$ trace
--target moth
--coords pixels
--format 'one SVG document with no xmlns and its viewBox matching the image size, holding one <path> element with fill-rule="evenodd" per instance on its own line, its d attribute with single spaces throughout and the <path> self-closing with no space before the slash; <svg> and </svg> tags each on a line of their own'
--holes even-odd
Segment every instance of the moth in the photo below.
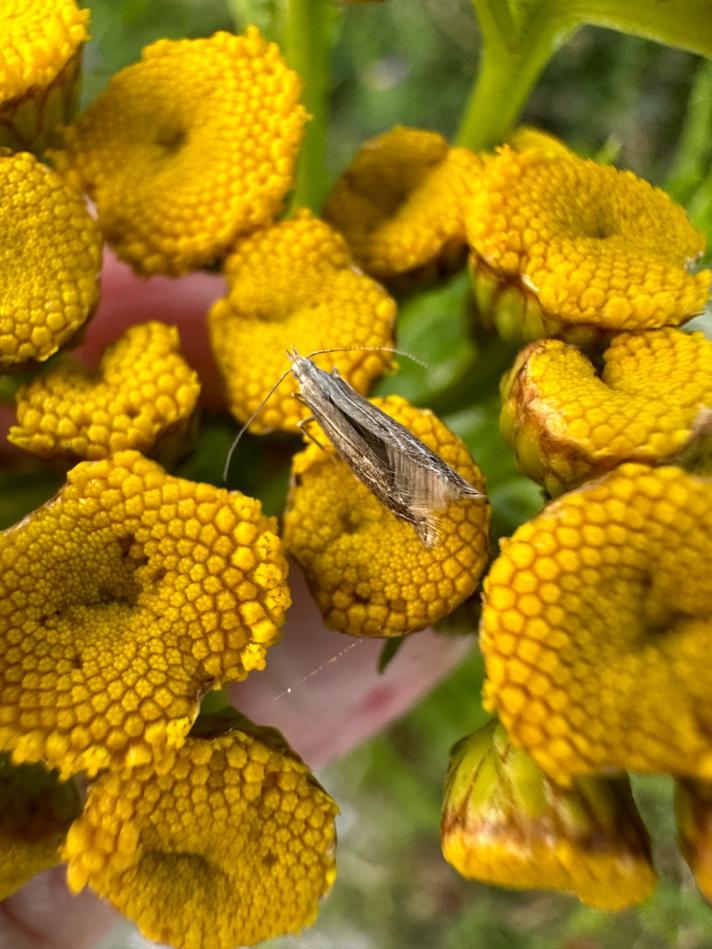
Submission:
<svg viewBox="0 0 712 949">
<path fill-rule="evenodd" d="M 326 372 L 315 365 L 310 358 L 301 356 L 294 348 L 288 351 L 292 372 L 300 386 L 300 398 L 307 406 L 340 457 L 383 505 L 399 518 L 412 525 L 426 548 L 431 548 L 437 543 L 438 535 L 435 515 L 451 501 L 466 498 L 477 499 L 488 504 L 486 496 L 462 477 L 406 428 L 359 394 L 344 380 L 336 369 Z"/>
</svg>

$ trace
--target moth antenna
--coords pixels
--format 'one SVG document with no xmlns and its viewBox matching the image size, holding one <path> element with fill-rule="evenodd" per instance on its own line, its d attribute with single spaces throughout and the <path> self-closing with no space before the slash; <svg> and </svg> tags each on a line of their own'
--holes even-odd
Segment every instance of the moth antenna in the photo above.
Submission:
<svg viewBox="0 0 712 949">
<path fill-rule="evenodd" d="M 262 410 L 265 405 L 288 374 L 292 372 L 292 367 L 288 368 L 270 388 L 268 392 L 241 428 L 232 443 L 228 452 L 223 471 L 223 481 L 226 482 L 234 453 L 241 439 L 249 427 Z"/>
<path fill-rule="evenodd" d="M 412 354 L 406 351 L 394 348 L 380 347 L 362 347 L 353 347 L 333 348 L 314 351 L 308 354 L 306 358 L 310 359 L 314 356 L 322 354 L 346 352 L 384 352 L 391 353 L 402 356 L 409 359 L 425 369 L 429 368 L 428 364 L 424 362 Z"/>
</svg>

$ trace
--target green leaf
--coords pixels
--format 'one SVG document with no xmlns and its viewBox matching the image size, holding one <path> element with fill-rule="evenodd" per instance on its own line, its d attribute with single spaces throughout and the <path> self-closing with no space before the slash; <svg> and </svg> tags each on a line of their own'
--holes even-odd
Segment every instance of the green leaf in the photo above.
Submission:
<svg viewBox="0 0 712 949">
<path fill-rule="evenodd" d="M 561 13 L 587 23 L 610 28 L 685 49 L 708 56 L 712 56 L 712 0 L 557 0 Z"/>
<path fill-rule="evenodd" d="M 379 674 L 383 674 L 400 649 L 406 637 L 395 637 L 387 640 L 379 656 L 377 667 Z"/>
<path fill-rule="evenodd" d="M 380 382 L 373 394 L 380 395 L 398 393 L 416 405 L 427 405 L 432 408 L 435 401 L 469 374 L 477 361 L 477 349 L 469 334 L 469 312 L 470 289 L 469 274 L 462 272 L 445 284 L 407 299 L 400 307 L 398 326 L 398 348 L 418 359 L 424 366 L 404 356 L 398 358 L 398 372 Z"/>
</svg>

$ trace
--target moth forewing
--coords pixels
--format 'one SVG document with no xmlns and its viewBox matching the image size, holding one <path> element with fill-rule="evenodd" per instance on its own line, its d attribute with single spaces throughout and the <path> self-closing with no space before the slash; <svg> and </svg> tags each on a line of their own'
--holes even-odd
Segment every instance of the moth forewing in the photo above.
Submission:
<svg viewBox="0 0 712 949">
<path fill-rule="evenodd" d="M 463 478 L 407 429 L 359 394 L 334 369 L 329 374 L 294 350 L 288 353 L 304 401 L 339 455 L 354 473 L 391 512 L 413 526 L 426 547 L 432 547 L 437 541 L 437 529 L 434 515 L 450 501 L 467 497 L 487 501 L 487 497 Z"/>
</svg>

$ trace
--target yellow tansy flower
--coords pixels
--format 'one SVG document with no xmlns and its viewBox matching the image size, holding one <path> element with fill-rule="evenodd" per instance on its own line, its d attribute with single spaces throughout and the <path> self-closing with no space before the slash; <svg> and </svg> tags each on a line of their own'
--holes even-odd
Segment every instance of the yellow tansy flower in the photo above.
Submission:
<svg viewBox="0 0 712 949">
<path fill-rule="evenodd" d="M 306 114 L 299 101 L 300 83 L 296 74 L 287 68 L 276 45 L 265 42 L 253 26 L 242 37 L 220 32 L 207 39 L 171 41 L 162 39 L 144 49 L 142 60 L 113 76 L 105 92 L 65 131 L 65 150 L 54 156 L 74 184 L 86 189 L 96 203 L 101 228 L 116 252 L 139 272 L 181 274 L 220 259 L 236 237 L 272 220 L 290 187 Z"/>
<path fill-rule="evenodd" d="M 0 899 L 4 900 L 38 873 L 61 862 L 60 851 L 71 823 L 81 812 L 79 794 L 73 782 L 62 783 L 39 765 L 11 765 L 5 755 L 0 760 Z"/>
<path fill-rule="evenodd" d="M 29 362 L 46 360 L 75 335 L 92 313 L 98 301 L 102 248 L 101 236 L 82 199 L 59 176 L 28 153 L 13 154 L 0 149 L 0 207 L 2 211 L 2 231 L 0 235 L 0 371 L 20 367 Z"/>
<path fill-rule="evenodd" d="M 43 456 L 66 455 L 94 460 L 131 447 L 146 452 L 171 443 L 177 445 L 186 435 L 196 407 L 200 386 L 197 375 L 180 355 L 179 329 L 157 321 L 129 327 L 120 339 L 106 349 L 95 376 L 78 366 L 61 366 L 21 387 L 16 394 L 18 424 L 10 429 L 7 439 L 20 447 Z"/>
<path fill-rule="evenodd" d="M 295 217 L 258 232 L 241 241 L 226 263 L 226 274 L 231 287 L 227 297 L 214 304 L 209 317 L 209 330 L 216 359 L 225 380 L 230 411 L 242 423 L 265 401 L 271 387 L 290 366 L 286 351 L 293 347 L 305 355 L 321 349 L 352 349 L 316 357 L 320 368 L 335 368 L 360 393 L 365 393 L 373 381 L 391 364 L 390 353 L 366 351 L 370 348 L 391 347 L 396 305 L 383 288 L 355 267 L 342 236 L 304 210 Z M 249 428 L 258 435 L 276 429 L 297 432 L 299 424 L 310 412 L 293 397 L 296 382 L 289 376 L 270 397 Z"/>
<path fill-rule="evenodd" d="M 676 790 L 675 805 L 678 829 L 678 840 L 681 852 L 693 872 L 698 888 L 707 901 L 712 901 L 712 783 L 696 781 L 685 780 L 676 782 Z"/>
<path fill-rule="evenodd" d="M 89 10 L 79 9 L 75 0 L 2 0 L 0 12 L 0 145 L 24 149 L 41 149 L 53 127 L 68 119 L 79 69 L 81 48 L 88 37 Z"/>
<path fill-rule="evenodd" d="M 654 888 L 656 877 L 651 861 L 649 838 L 636 809 L 627 778 L 581 777 L 568 789 L 557 786 L 525 751 L 512 747 L 502 727 L 493 722 L 462 740 L 453 749 L 445 789 L 441 833 L 444 858 L 467 878 L 514 888 L 563 890 L 573 892 L 583 903 L 607 911 L 618 911 L 644 900 Z"/>
<path fill-rule="evenodd" d="M 501 544 L 501 553 L 486 578 L 480 640 L 487 668 L 485 703 L 499 714 L 513 742 L 530 752 L 549 776 L 563 784 L 578 775 L 616 768 L 712 778 L 712 680 L 708 658 L 712 617 L 712 581 L 709 568 L 712 539 L 712 479 L 695 476 L 674 467 L 651 468 L 628 463 L 600 479 L 561 497 Z"/>
<path fill-rule="evenodd" d="M 697 420 L 712 412 L 712 344 L 704 335 L 668 328 L 640 334 L 620 333 L 604 353 L 601 373 L 576 347 L 551 339 L 534 342 L 522 351 L 502 384 L 503 406 L 499 424 L 504 435 L 515 450 L 520 468 L 531 478 L 543 484 L 552 496 L 630 460 L 652 464 L 675 457 L 697 439 L 712 443 L 709 433 L 696 434 Z"/>
<path fill-rule="evenodd" d="M 126 771 L 109 771 L 92 784 L 83 816 L 71 827 L 65 848 L 69 884 L 75 891 L 88 884 L 136 923 L 145 937 L 183 949 L 229 949 L 300 930 L 315 920 L 319 899 L 333 883 L 336 806 L 294 754 L 238 729 L 210 740 L 189 737 L 183 747 L 153 768 L 149 764 Z"/>
<path fill-rule="evenodd" d="M 520 152 L 532 149 L 536 149 L 553 156 L 571 156 L 572 152 L 561 139 L 534 126 L 522 125 L 514 130 L 508 140 L 511 147 Z"/>
<path fill-rule="evenodd" d="M 82 463 L 69 472 L 67 483 L 54 499 L 0 537 L 0 747 L 13 752 L 14 761 L 42 761 L 67 776 L 81 769 L 93 773 L 113 762 L 139 763 L 149 760 L 156 749 L 181 744 L 196 715 L 200 696 L 214 684 L 244 678 L 251 670 L 264 668 L 266 649 L 276 641 L 289 600 L 286 563 L 273 519 L 263 517 L 259 503 L 240 494 L 168 476 L 159 466 L 135 452 L 122 452 L 105 461 Z"/>
<path fill-rule="evenodd" d="M 489 505 L 476 498 L 451 502 L 438 516 L 438 542 L 428 550 L 413 528 L 386 509 L 336 455 L 316 424 L 313 433 L 324 448 L 311 444 L 293 459 L 292 476 L 293 480 L 284 521 L 284 539 L 288 552 L 301 564 L 328 627 L 353 635 L 398 636 L 421 629 L 445 616 L 475 591 L 488 554 Z M 396 395 L 372 402 L 407 428 L 472 485 L 484 493 L 484 479 L 465 446 L 429 410 L 415 408 Z"/>
<path fill-rule="evenodd" d="M 501 334 L 510 339 L 535 339 L 542 336 L 563 334 L 575 342 L 586 342 L 614 331 L 651 329 L 680 324 L 704 309 L 710 290 L 710 270 L 693 275 L 688 267 L 704 251 L 705 237 L 692 227 L 684 211 L 665 194 L 630 172 L 537 148 L 519 152 L 505 146 L 486 165 L 469 207 L 467 225 L 478 304 L 484 316 L 493 318 Z"/>
<path fill-rule="evenodd" d="M 367 272 L 381 279 L 388 280 L 428 268 L 445 270 L 454 269 L 465 257 L 465 213 L 467 204 L 481 172 L 482 160 L 468 149 L 449 146 L 447 140 L 435 132 L 411 128 L 398 127 L 367 142 L 335 185 L 325 207 L 325 218 L 344 234 L 355 257 Z"/>
</svg>

